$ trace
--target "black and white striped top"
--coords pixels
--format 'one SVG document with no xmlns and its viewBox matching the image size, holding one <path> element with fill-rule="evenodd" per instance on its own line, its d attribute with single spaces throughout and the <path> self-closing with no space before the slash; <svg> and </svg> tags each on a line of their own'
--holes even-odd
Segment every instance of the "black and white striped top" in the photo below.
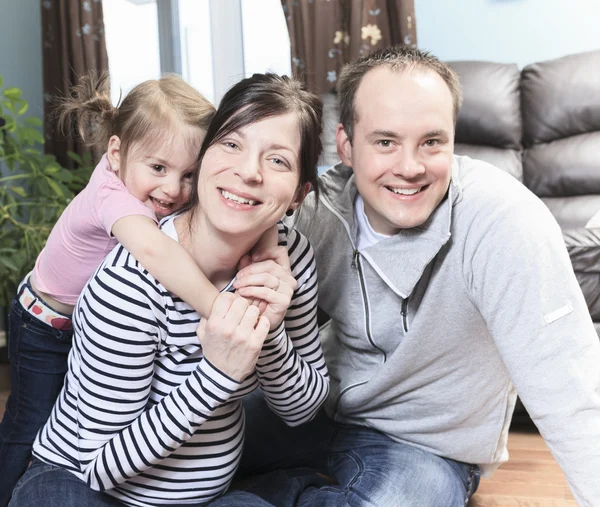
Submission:
<svg viewBox="0 0 600 507">
<path fill-rule="evenodd" d="M 49 419 L 38 435 L 32 452 L 41 460 L 67 469 L 97 490 L 104 490 L 128 505 L 198 504 L 214 498 L 226 490 L 235 472 L 242 452 L 244 429 L 242 398 L 260 384 L 273 410 L 292 426 L 312 419 L 328 394 L 329 380 L 320 344 L 317 323 L 317 277 L 313 251 L 305 237 L 296 231 L 279 224 L 279 243 L 287 246 L 292 272 L 299 283 L 283 323 L 267 337 L 254 374 L 241 383 L 232 380 L 204 358 L 196 334 L 199 316 L 190 306 L 171 294 L 157 281 L 120 245 L 109 254 L 88 283 L 78 301 L 74 315 L 74 340 L 64 387 Z M 172 218 L 163 223 L 163 230 L 177 240 Z"/>
</svg>

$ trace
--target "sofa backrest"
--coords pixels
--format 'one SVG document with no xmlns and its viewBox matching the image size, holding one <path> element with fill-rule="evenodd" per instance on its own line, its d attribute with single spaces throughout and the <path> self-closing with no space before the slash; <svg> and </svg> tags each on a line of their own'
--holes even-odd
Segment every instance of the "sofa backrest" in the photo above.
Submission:
<svg viewBox="0 0 600 507">
<path fill-rule="evenodd" d="M 457 123 L 455 153 L 487 161 L 514 175 L 545 202 L 563 227 L 582 227 L 600 208 L 600 51 L 593 51 L 529 65 L 520 72 L 515 65 L 473 61 L 449 62 L 460 76 L 464 99 Z"/>
<path fill-rule="evenodd" d="M 448 62 L 459 75 L 463 92 L 463 103 L 457 119 L 455 153 L 486 161 L 505 170 L 521 181 L 523 180 L 522 151 L 522 124 L 520 106 L 520 72 L 516 64 L 502 64 L 478 61 L 456 61 Z"/>
<path fill-rule="evenodd" d="M 565 197 L 588 194 L 600 194 L 600 51 L 592 51 L 530 65 L 524 68 L 521 75 L 521 91 L 523 126 L 523 146 L 524 183 L 539 197 Z"/>
</svg>

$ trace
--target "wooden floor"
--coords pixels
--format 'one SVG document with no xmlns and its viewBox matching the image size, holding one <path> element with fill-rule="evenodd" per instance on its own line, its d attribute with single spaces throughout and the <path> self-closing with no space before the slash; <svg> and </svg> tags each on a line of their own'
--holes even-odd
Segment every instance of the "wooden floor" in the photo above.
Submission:
<svg viewBox="0 0 600 507">
<path fill-rule="evenodd" d="M 469 507 L 576 507 L 577 505 L 571 494 L 563 474 L 540 435 L 532 429 L 520 428 L 511 431 L 508 445 L 511 458 L 496 472 L 491 480 L 482 479 L 478 491 L 469 504 Z M 0 362 L 0 418 L 4 412 L 4 408 L 9 389 L 8 364 Z"/>
<path fill-rule="evenodd" d="M 563 474 L 540 435 L 535 430 L 527 429 L 515 429 L 510 432 L 508 444 L 510 459 L 493 476 L 491 480 L 482 479 L 477 492 L 469 504 L 469 507 L 577 507 Z"/>
</svg>

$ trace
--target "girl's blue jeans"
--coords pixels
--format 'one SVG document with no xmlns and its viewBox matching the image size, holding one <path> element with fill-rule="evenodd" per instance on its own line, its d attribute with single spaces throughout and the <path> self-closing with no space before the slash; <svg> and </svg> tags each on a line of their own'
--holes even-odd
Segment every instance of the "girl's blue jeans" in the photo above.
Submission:
<svg viewBox="0 0 600 507">
<path fill-rule="evenodd" d="M 57 330 L 34 317 L 25 310 L 19 301 L 15 298 L 12 303 L 8 325 L 8 341 L 10 364 L 11 391 L 6 406 L 6 410 L 0 426 L 0 507 L 5 507 L 8 503 L 15 485 L 28 466 L 31 456 L 31 448 L 40 427 L 44 425 L 61 390 L 67 370 L 68 356 L 72 340 L 72 331 Z"/>
</svg>

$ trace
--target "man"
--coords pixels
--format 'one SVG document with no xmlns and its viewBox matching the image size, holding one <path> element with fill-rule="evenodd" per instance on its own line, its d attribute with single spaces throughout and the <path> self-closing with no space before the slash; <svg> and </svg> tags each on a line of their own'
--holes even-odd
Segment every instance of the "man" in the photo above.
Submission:
<svg viewBox="0 0 600 507">
<path fill-rule="evenodd" d="M 545 205 L 511 176 L 483 162 L 453 155 L 455 120 L 462 100 L 457 74 L 430 54 L 413 49 L 394 47 L 375 52 L 345 67 L 339 81 L 341 123 L 335 138 L 342 163 L 323 174 L 319 206 L 314 193 L 307 198 L 295 225 L 309 237 L 315 250 L 319 275 L 319 306 L 332 318 L 321 332 L 331 379 L 331 393 L 323 413 L 302 428 L 287 428 L 269 413 L 259 395 L 246 401 L 247 433 L 243 472 L 264 472 L 275 468 L 309 466 L 332 478 L 335 484 L 308 488 L 297 498 L 297 505 L 433 506 L 465 505 L 477 486 L 480 472 L 488 476 L 509 456 L 505 447 L 517 392 L 563 470 L 580 505 L 600 505 L 600 345 L 556 223 Z"/>
</svg>

